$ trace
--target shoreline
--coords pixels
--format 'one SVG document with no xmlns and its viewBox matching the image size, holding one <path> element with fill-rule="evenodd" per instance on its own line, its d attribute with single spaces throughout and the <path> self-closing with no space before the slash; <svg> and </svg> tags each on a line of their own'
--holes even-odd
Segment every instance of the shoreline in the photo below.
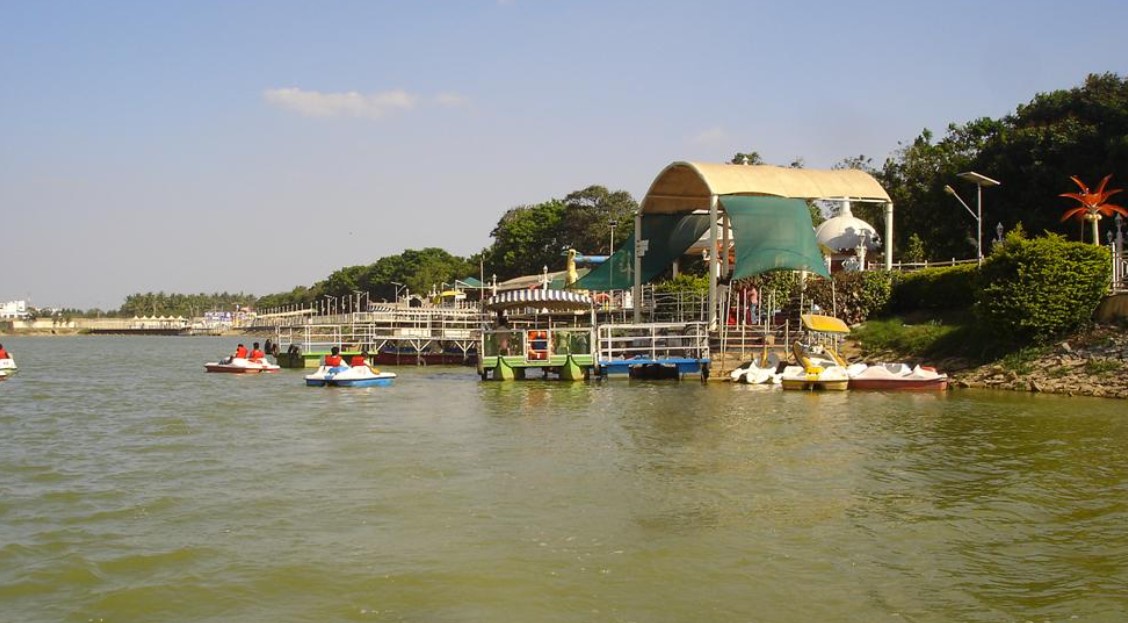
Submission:
<svg viewBox="0 0 1128 623">
<path fill-rule="evenodd" d="M 1008 367 L 1003 360 L 972 367 L 962 360 L 955 359 L 938 362 L 937 368 L 950 376 L 949 391 L 970 388 L 1120 399 L 1128 399 L 1128 329 L 1107 325 L 1099 325 L 1088 331 L 1079 333 L 1036 351 L 1036 355 Z M 82 329 L 57 328 L 0 332 L 2 337 L 87 337 Z M 905 360 L 917 363 L 921 358 L 899 354 L 879 353 L 865 357 L 856 343 L 847 340 L 852 345 L 847 360 Z M 260 331 L 229 330 L 212 337 L 240 337 L 267 334 Z M 200 336 L 184 335 L 179 337 L 191 338 Z"/>
</svg>

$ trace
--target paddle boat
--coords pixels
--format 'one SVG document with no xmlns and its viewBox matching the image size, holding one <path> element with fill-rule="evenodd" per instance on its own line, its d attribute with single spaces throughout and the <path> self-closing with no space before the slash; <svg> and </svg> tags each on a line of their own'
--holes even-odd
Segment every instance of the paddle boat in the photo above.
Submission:
<svg viewBox="0 0 1128 623">
<path fill-rule="evenodd" d="M 850 380 L 847 370 L 847 362 L 837 353 L 836 346 L 839 338 L 849 332 L 849 327 L 842 321 L 836 317 L 813 314 L 805 314 L 800 317 L 804 326 L 808 331 L 808 341 L 795 340 L 792 350 L 798 364 L 784 368 L 779 380 L 784 390 L 848 390 Z"/>
<path fill-rule="evenodd" d="M 0 359 L 0 381 L 6 380 L 9 377 L 15 375 L 18 369 L 14 359 L 9 357 L 10 358 Z"/>
<path fill-rule="evenodd" d="M 321 365 L 317 371 L 304 377 L 307 386 L 318 387 L 359 387 L 382 386 L 390 385 L 397 375 L 390 372 L 382 372 L 367 365 L 350 366 L 346 365 L 330 366 Z"/>
<path fill-rule="evenodd" d="M 265 360 L 254 361 L 245 358 L 229 357 L 217 362 L 206 363 L 205 368 L 207 372 L 223 373 L 246 374 L 272 373 L 280 371 L 280 366 L 271 363 Z"/>
<path fill-rule="evenodd" d="M 870 365 L 862 363 L 850 365 L 847 369 L 849 380 L 849 389 L 854 390 L 946 390 L 948 385 L 948 376 L 929 366 L 911 365 L 904 363 L 881 363 Z"/>
<path fill-rule="evenodd" d="M 773 352 L 761 357 L 755 358 L 741 365 L 730 373 L 730 379 L 734 382 L 752 384 L 779 384 L 781 379 L 780 362 L 779 356 Z"/>
</svg>

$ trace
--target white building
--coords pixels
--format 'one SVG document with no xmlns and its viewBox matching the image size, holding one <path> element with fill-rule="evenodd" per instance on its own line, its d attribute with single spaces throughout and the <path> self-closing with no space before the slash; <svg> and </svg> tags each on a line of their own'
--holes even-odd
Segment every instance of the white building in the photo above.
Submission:
<svg viewBox="0 0 1128 623">
<path fill-rule="evenodd" d="M 27 316 L 27 305 L 26 301 L 21 300 L 19 301 L 11 301 L 3 303 L 0 307 L 0 318 L 22 318 Z"/>
</svg>

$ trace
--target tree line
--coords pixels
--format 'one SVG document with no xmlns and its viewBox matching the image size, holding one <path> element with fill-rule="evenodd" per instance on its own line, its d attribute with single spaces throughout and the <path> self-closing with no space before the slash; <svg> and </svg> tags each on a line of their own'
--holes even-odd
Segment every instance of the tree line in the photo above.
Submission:
<svg viewBox="0 0 1128 623">
<path fill-rule="evenodd" d="M 885 187 L 895 204 L 893 251 L 895 258 L 912 261 L 975 257 L 976 223 L 944 188 L 950 185 L 971 202 L 976 188 L 956 175 L 973 170 L 1003 183 L 983 191 L 983 230 L 990 233 L 1000 223 L 1007 232 L 1020 226 L 1033 234 L 1048 232 L 1072 238 L 1084 237 L 1083 223 L 1059 219 L 1070 203 L 1059 196 L 1074 189 L 1071 175 L 1094 185 L 1107 174 L 1121 175 L 1128 167 L 1128 80 L 1114 73 L 1088 75 L 1079 87 L 1038 94 L 1001 119 L 981 118 L 949 125 L 941 136 L 926 128 L 910 142 L 900 144 L 879 167 L 866 154 L 844 158 L 833 168 L 857 168 L 869 172 Z M 409 249 L 366 265 L 343 267 L 317 283 L 259 297 L 242 294 L 186 295 L 155 293 L 131 294 L 118 312 L 123 315 L 197 315 L 202 311 L 248 305 L 265 308 L 310 304 L 325 297 L 343 299 L 363 293 L 368 301 L 393 300 L 402 292 L 427 293 L 432 287 L 479 275 L 500 280 L 562 268 L 564 251 L 570 247 L 587 254 L 602 254 L 619 247 L 633 233 L 633 216 L 639 205 L 629 192 L 593 185 L 563 197 L 507 209 L 490 233 L 492 244 L 470 257 L 455 256 L 440 248 Z M 852 205 L 855 214 L 884 232 L 884 213 L 878 204 Z M 757 151 L 737 152 L 728 162 L 736 164 L 765 164 Z M 797 158 L 784 166 L 804 167 L 803 159 Z M 824 216 L 812 205 L 813 219 Z"/>
</svg>

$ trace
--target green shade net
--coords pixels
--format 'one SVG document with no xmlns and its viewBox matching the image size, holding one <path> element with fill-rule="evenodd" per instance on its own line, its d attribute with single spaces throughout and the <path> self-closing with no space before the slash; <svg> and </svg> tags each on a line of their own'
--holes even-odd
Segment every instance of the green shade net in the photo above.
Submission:
<svg viewBox="0 0 1128 623">
<path fill-rule="evenodd" d="M 642 216 L 642 239 L 649 242 L 649 248 L 642 257 L 642 282 L 647 283 L 661 274 L 708 230 L 709 220 L 707 215 L 656 214 Z M 632 288 L 635 257 L 635 243 L 633 234 L 614 255 L 577 281 L 573 288 L 595 291 L 620 290 Z"/>
<path fill-rule="evenodd" d="M 738 280 L 774 270 L 788 269 L 808 271 L 829 278 L 829 273 L 815 235 L 809 210 L 805 200 L 760 196 L 721 196 L 720 200 L 730 220 L 736 251 L 736 262 L 732 278 Z"/>
</svg>

